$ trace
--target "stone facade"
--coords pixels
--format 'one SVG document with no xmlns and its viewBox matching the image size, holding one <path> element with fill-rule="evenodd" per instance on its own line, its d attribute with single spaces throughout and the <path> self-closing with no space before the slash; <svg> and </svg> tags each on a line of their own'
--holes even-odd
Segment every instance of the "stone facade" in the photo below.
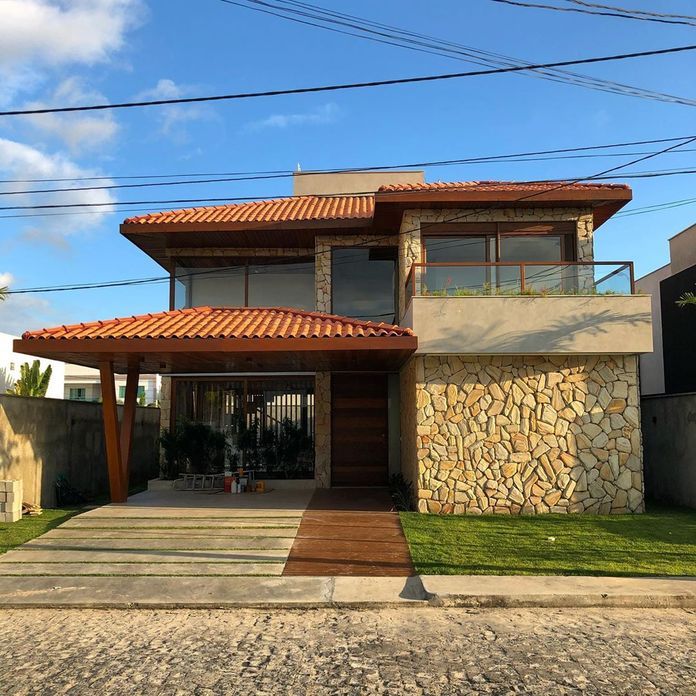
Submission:
<svg viewBox="0 0 696 696">
<path fill-rule="evenodd" d="M 167 376 L 162 376 L 161 380 L 160 399 L 160 429 L 170 428 L 171 420 L 172 396 L 171 392 L 172 378 Z"/>
<path fill-rule="evenodd" d="M 402 387 L 409 389 L 410 371 L 414 372 L 415 449 L 410 442 L 402 448 L 404 474 L 411 472 L 419 510 L 438 513 L 472 514 L 493 513 L 519 514 L 551 512 L 558 513 L 622 513 L 643 511 L 642 453 L 636 356 L 427 356 L 415 356 L 402 371 Z M 408 396 L 402 394 L 402 409 L 406 408 Z"/>
<path fill-rule="evenodd" d="M 316 298 L 316 311 L 332 313 L 332 305 L 331 276 L 332 259 L 331 248 L 336 247 L 398 246 L 398 240 L 396 235 L 391 236 L 377 235 L 324 235 L 315 237 L 315 276 Z"/>
<path fill-rule="evenodd" d="M 402 319 L 408 305 L 405 285 L 410 273 L 412 264 L 422 261 L 421 231 L 426 231 L 429 225 L 462 222 L 471 223 L 512 222 L 527 223 L 550 222 L 575 222 L 577 239 L 577 261 L 593 262 L 593 218 L 591 209 L 579 208 L 509 208 L 497 209 L 488 209 L 416 209 L 404 211 L 399 234 L 399 317 Z M 590 268 L 587 275 L 591 282 L 592 272 Z M 419 277 L 415 278 L 417 288 L 419 285 Z"/>
<path fill-rule="evenodd" d="M 317 372 L 315 378 L 314 411 L 315 465 L 315 480 L 318 488 L 329 488 L 331 483 L 331 372 Z"/>
</svg>

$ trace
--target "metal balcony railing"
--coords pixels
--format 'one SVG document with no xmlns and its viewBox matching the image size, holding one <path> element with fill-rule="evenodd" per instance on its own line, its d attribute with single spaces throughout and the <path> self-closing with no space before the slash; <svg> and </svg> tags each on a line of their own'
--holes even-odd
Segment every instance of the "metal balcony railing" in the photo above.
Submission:
<svg viewBox="0 0 696 696">
<path fill-rule="evenodd" d="M 632 262 L 602 262 L 488 262 L 414 263 L 405 282 L 406 304 L 415 296 L 438 296 L 442 297 L 496 295 L 634 295 L 634 271 Z"/>
</svg>

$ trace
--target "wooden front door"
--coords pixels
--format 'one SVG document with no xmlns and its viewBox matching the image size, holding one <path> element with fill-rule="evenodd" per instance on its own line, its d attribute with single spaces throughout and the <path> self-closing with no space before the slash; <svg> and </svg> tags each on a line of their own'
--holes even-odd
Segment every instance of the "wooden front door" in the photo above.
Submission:
<svg viewBox="0 0 696 696">
<path fill-rule="evenodd" d="M 349 374 L 332 374 L 332 428 L 331 433 L 332 469 L 331 486 L 383 486 L 388 484 L 388 403 L 387 374 L 353 373 Z"/>
</svg>

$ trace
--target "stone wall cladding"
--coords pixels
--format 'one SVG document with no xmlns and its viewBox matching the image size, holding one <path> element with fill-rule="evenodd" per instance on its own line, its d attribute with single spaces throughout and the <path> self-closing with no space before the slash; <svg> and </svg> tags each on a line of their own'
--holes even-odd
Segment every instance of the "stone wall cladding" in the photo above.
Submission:
<svg viewBox="0 0 696 696">
<path fill-rule="evenodd" d="M 328 488 L 331 484 L 331 372 L 317 372 L 315 378 L 314 408 L 315 468 L 315 480 L 318 488 Z"/>
<path fill-rule="evenodd" d="M 508 514 L 553 513 L 616 513 L 643 512 L 642 452 L 636 356 L 473 356 L 416 356 L 416 422 L 417 502 L 419 511 L 462 514 L 503 513 Z"/>
<path fill-rule="evenodd" d="M 160 429 L 170 428 L 172 397 L 171 391 L 172 377 L 162 376 L 161 380 L 160 399 Z"/>
<path fill-rule="evenodd" d="M 388 236 L 380 235 L 324 235 L 315 237 L 315 277 L 316 299 L 316 311 L 332 313 L 331 270 L 331 248 L 336 247 L 343 247 L 398 246 L 397 235 Z"/>
<path fill-rule="evenodd" d="M 467 223 L 514 222 L 562 222 L 575 221 L 577 240 L 577 261 L 593 262 L 593 218 L 591 209 L 579 208 L 508 208 L 496 209 L 414 209 L 404 211 L 399 236 L 399 297 L 400 319 L 407 309 L 405 285 L 413 263 L 420 262 L 422 258 L 421 235 L 432 224 L 463 222 Z M 590 271 L 587 277 L 594 277 Z"/>
</svg>

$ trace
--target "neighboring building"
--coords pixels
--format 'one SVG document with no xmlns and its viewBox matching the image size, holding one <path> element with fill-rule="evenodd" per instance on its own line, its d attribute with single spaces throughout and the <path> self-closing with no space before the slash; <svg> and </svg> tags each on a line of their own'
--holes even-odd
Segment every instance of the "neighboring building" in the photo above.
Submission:
<svg viewBox="0 0 696 696">
<path fill-rule="evenodd" d="M 262 470 L 284 465 L 287 476 L 310 475 L 317 486 L 371 486 L 388 484 L 389 474 L 402 473 L 412 484 L 418 510 L 439 513 L 641 512 L 644 506 L 637 355 L 652 351 L 650 297 L 633 294 L 631 263 L 594 261 L 593 232 L 632 198 L 629 186 L 609 184 L 539 184 L 504 182 L 425 183 L 422 171 L 295 175 L 295 195 L 289 198 L 157 213 L 126 219 L 120 232 L 170 273 L 170 308 L 164 312 L 28 333 L 15 346 L 101 369 L 104 384 L 114 372 L 130 372 L 132 386 L 140 373 L 162 373 L 161 422 L 166 427 L 181 418 L 207 423 L 225 432 L 244 464 Z M 127 469 L 128 451 L 119 452 L 119 427 L 109 392 L 103 402 L 114 501 L 126 499 L 120 472 Z M 255 443 L 281 442 L 282 428 L 295 446 L 292 462 L 284 461 L 289 448 L 254 450 Z"/>
<path fill-rule="evenodd" d="M 63 389 L 64 371 L 66 366 L 64 362 L 13 352 L 13 342 L 19 338 L 10 334 L 0 332 L 0 394 L 4 394 L 13 387 L 15 383 L 20 377 L 20 368 L 22 364 L 27 363 L 31 364 L 35 359 L 39 359 L 42 372 L 50 365 L 53 369 L 46 396 L 45 397 L 63 399 Z"/>
<path fill-rule="evenodd" d="M 640 291 L 651 295 L 651 302 L 653 322 L 653 352 L 640 356 L 641 393 L 645 395 L 696 392 L 696 365 L 693 348 L 696 331 L 696 308 L 679 308 L 675 302 L 686 292 L 696 292 L 696 223 L 669 239 L 670 263 L 638 279 L 636 285 Z"/>
<path fill-rule="evenodd" d="M 66 365 L 64 395 L 65 399 L 96 402 L 101 401 L 102 396 L 99 370 L 92 368 L 75 365 Z M 158 403 L 161 384 L 161 378 L 158 374 L 150 375 L 142 374 L 139 378 L 137 396 L 139 405 L 151 405 Z M 125 398 L 126 380 L 125 375 L 115 375 L 116 399 L 121 404 Z"/>
</svg>

